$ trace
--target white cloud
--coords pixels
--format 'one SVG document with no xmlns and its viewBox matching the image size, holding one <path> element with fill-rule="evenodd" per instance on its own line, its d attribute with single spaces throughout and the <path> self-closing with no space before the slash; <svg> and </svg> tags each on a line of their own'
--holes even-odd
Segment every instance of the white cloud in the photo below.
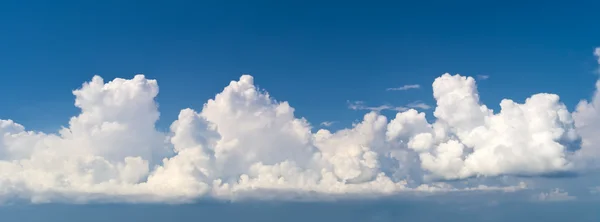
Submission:
<svg viewBox="0 0 600 222">
<path fill-rule="evenodd" d="M 25 198 L 35 202 L 66 201 L 72 202 L 101 201 L 164 201 L 175 202 L 188 201 L 207 195 L 216 198 L 235 198 L 264 190 L 271 190 L 284 193 L 311 192 L 340 195 L 344 194 L 387 195 L 399 192 L 441 192 L 477 190 L 506 190 L 523 189 L 521 185 L 498 187 L 477 186 L 458 189 L 448 186 L 438 187 L 433 184 L 411 184 L 407 175 L 389 176 L 383 166 L 385 160 L 401 167 L 402 153 L 408 151 L 400 144 L 387 143 L 386 136 L 391 126 L 386 117 L 373 112 L 366 114 L 363 121 L 351 128 L 333 132 L 323 129 L 313 134 L 309 122 L 294 116 L 294 109 L 285 102 L 277 102 L 264 92 L 257 90 L 252 77 L 244 74 L 239 81 L 233 81 L 220 93 L 206 103 L 200 113 L 190 109 L 183 109 L 178 118 L 172 125 L 169 133 L 157 132 L 154 127 L 159 114 L 154 99 L 158 92 L 157 82 L 139 75 L 130 80 L 118 79 L 106 83 L 98 76 L 74 93 L 81 113 L 71 119 L 69 126 L 57 134 L 26 131 L 24 127 L 9 120 L 0 121 L 0 153 L 0 198 Z"/>
<path fill-rule="evenodd" d="M 405 85 L 400 87 L 392 88 L 387 88 L 386 91 L 404 91 L 412 89 L 419 89 L 420 87 L 420 85 L 416 84 L 413 84 L 409 85 Z"/>
<path fill-rule="evenodd" d="M 585 168 L 588 170 L 597 170 L 600 166 L 600 147 L 596 144 L 600 144 L 600 140 L 598 136 L 600 133 L 600 80 L 595 83 L 596 90 L 590 100 L 583 100 L 578 103 L 575 110 L 572 114 L 576 130 L 581 140 L 581 144 L 574 144 L 581 148 L 576 151 L 574 155 L 569 157 L 574 164 L 575 167 L 580 169 Z M 599 59 L 599 65 L 600 63 L 600 48 L 596 48 L 594 53 Z"/>
<path fill-rule="evenodd" d="M 596 144 L 600 144 L 600 140 L 598 136 L 600 132 L 600 80 L 595 83 L 596 89 L 590 101 L 583 100 L 578 103 L 574 112 L 573 113 L 573 117 L 578 134 L 581 136 L 581 148 L 573 158 L 580 168 L 600 168 L 600 163 L 598 160 L 600 156 L 600 147 Z M 596 48 L 595 55 L 600 57 L 600 48 Z"/>
<path fill-rule="evenodd" d="M 411 108 L 369 107 L 360 102 L 350 104 L 351 108 L 372 110 L 397 109 L 398 113 L 391 120 L 375 111 L 365 114 L 363 120 L 350 128 L 334 131 L 321 129 L 313 133 L 311 124 L 303 118 L 297 118 L 287 102 L 277 102 L 267 93 L 256 88 L 253 77 L 244 74 L 238 81 L 233 81 L 212 99 L 208 100 L 200 111 L 184 108 L 167 132 L 158 132 L 154 125 L 160 115 L 154 99 L 158 93 L 158 83 L 139 74 L 130 80 L 116 79 L 107 83 L 97 76 L 74 92 L 76 105 L 82 112 L 71 119 L 68 126 L 56 134 L 28 131 L 21 125 L 10 120 L 0 120 L 0 201 L 15 198 L 27 199 L 33 202 L 67 201 L 72 202 L 102 201 L 151 202 L 161 201 L 174 202 L 192 201 L 201 197 L 233 199 L 244 197 L 262 198 L 271 194 L 276 198 L 287 198 L 297 195 L 390 195 L 402 192 L 446 192 L 480 190 L 512 191 L 527 188 L 524 184 L 504 184 L 500 186 L 486 186 L 479 184 L 458 188 L 446 183 L 430 183 L 429 179 L 459 179 L 508 175 L 522 175 L 535 176 L 577 170 L 600 157 L 596 147 L 600 123 L 598 109 L 598 91 L 592 102 L 582 101 L 572 115 L 560 101 L 557 95 L 543 93 L 530 96 L 522 105 L 506 98 L 500 104 L 501 110 L 495 113 L 480 102 L 474 78 L 445 74 L 435 80 L 432 86 L 436 105 L 434 112 L 435 120 L 429 123 L 424 113 Z M 574 153 L 567 147 L 581 139 L 583 143 L 582 149 Z M 406 107 L 427 108 L 418 102 Z M 542 194 L 547 199 L 561 192 Z"/>
<path fill-rule="evenodd" d="M 543 192 L 533 197 L 537 200 L 542 201 L 571 201 L 577 199 L 575 196 L 571 196 L 566 192 L 557 188 L 548 192 Z"/>
<path fill-rule="evenodd" d="M 424 121 L 419 121 L 420 126 L 406 126 L 406 127 L 423 129 L 416 135 L 410 136 L 409 147 L 420 152 L 421 166 L 435 176 L 447 179 L 457 179 L 475 176 L 495 176 L 508 174 L 525 175 L 533 175 L 571 170 L 571 163 L 567 160 L 566 146 L 560 142 L 573 141 L 577 139 L 570 113 L 563 104 L 559 102 L 558 96 L 550 94 L 536 94 L 527 99 L 524 104 L 519 104 L 509 100 L 503 100 L 500 105 L 502 110 L 496 115 L 484 105 L 480 104 L 475 82 L 472 78 L 445 74 L 434 81 L 433 85 L 437 106 L 433 115 L 438 119 L 434 123 L 426 125 Z M 427 144 L 415 147 L 410 144 Z"/>
</svg>

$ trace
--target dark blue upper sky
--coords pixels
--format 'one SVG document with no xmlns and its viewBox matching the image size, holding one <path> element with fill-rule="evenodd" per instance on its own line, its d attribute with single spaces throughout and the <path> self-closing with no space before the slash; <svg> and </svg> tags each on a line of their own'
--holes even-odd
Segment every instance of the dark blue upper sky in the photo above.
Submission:
<svg viewBox="0 0 600 222">
<path fill-rule="evenodd" d="M 0 8 L 0 25 L 3 33 L 0 37 L 0 100 L 5 108 L 0 109 L 0 119 L 12 118 L 31 129 L 54 130 L 67 123 L 69 117 L 77 113 L 70 92 L 97 73 L 108 80 L 118 77 L 131 77 L 138 72 L 158 80 L 161 92 L 158 99 L 162 116 L 158 127 L 163 128 L 175 119 L 179 110 L 188 107 L 199 108 L 230 81 L 245 73 L 255 76 L 256 82 L 279 100 L 290 101 L 299 116 L 307 117 L 314 125 L 324 121 L 341 121 L 347 125 L 353 120 L 361 117 L 362 113 L 347 109 L 347 100 L 363 100 L 370 105 L 402 105 L 417 99 L 432 104 L 431 85 L 434 78 L 446 72 L 468 75 L 488 75 L 492 78 L 479 83 L 482 100 L 495 109 L 502 98 L 511 98 L 521 101 L 536 91 L 558 93 L 571 109 L 578 100 L 589 97 L 593 91 L 596 65 L 592 53 L 594 47 L 600 45 L 600 30 L 597 25 L 597 10 L 600 4 L 595 1 L 555 3 L 512 1 L 398 1 L 394 2 L 332 1 L 7 1 Z M 386 88 L 405 84 L 421 84 L 423 89 L 407 92 L 385 92 Z"/>
</svg>

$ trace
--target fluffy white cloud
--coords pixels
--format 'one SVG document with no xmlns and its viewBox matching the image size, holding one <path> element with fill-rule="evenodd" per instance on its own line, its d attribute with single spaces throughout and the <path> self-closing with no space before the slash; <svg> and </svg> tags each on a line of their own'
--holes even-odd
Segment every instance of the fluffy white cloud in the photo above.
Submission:
<svg viewBox="0 0 600 222">
<path fill-rule="evenodd" d="M 164 134 L 156 131 L 154 125 L 159 115 L 154 99 L 158 92 L 157 81 L 145 79 L 141 74 L 130 80 L 118 79 L 105 84 L 100 77 L 94 77 L 91 82 L 84 84 L 82 88 L 73 92 L 76 97 L 75 105 L 82 110 L 81 114 L 70 119 L 68 128 L 61 129 L 58 135 L 27 131 L 20 125 L 9 120 L 2 121 L 0 125 L 0 160 L 0 194 L 30 197 L 34 201 L 44 201 L 63 195 L 67 196 L 76 193 L 94 193 L 127 192 L 126 189 L 114 189 L 124 184 L 134 184 L 143 180 L 150 170 L 150 163 L 158 162 L 156 156 L 169 154 L 164 142 Z"/>
<path fill-rule="evenodd" d="M 199 111 L 184 108 L 170 127 L 170 132 L 158 132 L 154 125 L 159 115 L 155 99 L 158 92 L 157 82 L 138 75 L 129 80 L 119 79 L 106 83 L 98 76 L 73 92 L 81 113 L 70 120 L 68 127 L 55 134 L 28 131 L 22 126 L 10 120 L 0 120 L 0 199 L 23 198 L 36 202 L 57 201 L 160 201 L 183 202 L 205 197 L 233 199 L 245 196 L 260 198 L 273 194 L 280 198 L 314 193 L 332 195 L 386 195 L 402 192 L 440 192 L 482 190 L 497 190 L 510 191 L 527 188 L 525 184 L 508 184 L 504 187 L 476 185 L 472 187 L 456 188 L 444 183 L 421 183 L 419 179 L 459 179 L 480 176 L 517 175 L 538 175 L 572 170 L 573 159 L 565 144 L 577 140 L 584 127 L 577 119 L 596 118 L 594 104 L 585 103 L 575 114 L 575 122 L 556 94 L 535 94 L 521 104 L 508 100 L 501 101 L 501 112 L 495 113 L 480 103 L 474 78 L 446 74 L 434 80 L 433 87 L 437 106 L 434 111 L 435 121 L 430 123 L 425 114 L 413 109 L 402 110 L 391 120 L 376 112 L 368 112 L 361 121 L 350 128 L 333 132 L 323 129 L 314 129 L 306 119 L 295 117 L 293 108 L 286 102 L 277 102 L 267 93 L 256 88 L 253 77 L 246 75 L 228 85 Z M 585 143 L 595 143 L 589 134 L 581 133 Z"/>
<path fill-rule="evenodd" d="M 600 143 L 600 138 L 597 136 L 600 132 L 600 81 L 596 81 L 596 92 L 592 95 L 591 101 L 583 100 L 578 104 L 574 113 L 573 116 L 577 130 L 582 139 L 582 147 L 575 157 L 581 167 L 594 168 L 600 167 L 600 164 L 597 160 L 600 155 L 600 147 L 596 145 Z M 599 58 L 598 62 L 600 65 L 600 48 L 596 48 L 594 54 Z"/>
<path fill-rule="evenodd" d="M 563 143 L 574 141 L 578 139 L 571 116 L 564 104 L 560 103 L 557 95 L 547 94 L 536 94 L 527 99 L 523 105 L 510 100 L 502 100 L 500 113 L 495 113 L 480 103 L 474 78 L 446 74 L 434 80 L 433 87 L 437 106 L 434 112 L 436 120 L 433 124 L 426 124 L 424 115 L 411 115 L 412 120 L 404 120 L 390 123 L 393 129 L 407 129 L 403 139 L 410 137 L 408 147 L 420 153 L 421 166 L 437 177 L 448 179 L 460 179 L 474 176 L 523 175 L 536 175 L 570 170 L 571 164 L 567 159 L 567 148 Z M 394 140 L 394 135 L 388 136 L 388 140 Z M 400 114 L 397 118 L 407 118 Z"/>
<path fill-rule="evenodd" d="M 597 90 L 590 101 L 582 100 L 577 106 L 573 116 L 577 130 L 582 139 L 582 148 L 579 152 L 579 158 L 586 159 L 592 157 L 594 158 L 600 156 L 600 151 L 599 147 L 594 145 L 600 143 L 600 140 L 597 135 L 599 135 L 600 131 L 600 91 Z M 600 90 L 600 80 L 596 84 L 596 88 Z"/>
</svg>

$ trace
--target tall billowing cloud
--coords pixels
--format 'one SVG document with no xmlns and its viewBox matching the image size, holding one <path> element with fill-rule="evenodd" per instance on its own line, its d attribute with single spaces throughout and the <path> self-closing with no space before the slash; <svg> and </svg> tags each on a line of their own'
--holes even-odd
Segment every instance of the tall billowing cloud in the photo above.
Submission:
<svg viewBox="0 0 600 222">
<path fill-rule="evenodd" d="M 600 148 L 596 144 L 600 144 L 600 140 L 598 136 L 600 132 L 600 91 L 597 90 L 590 101 L 582 100 L 577 106 L 575 111 L 573 115 L 578 132 L 582 138 L 582 148 L 580 151 L 580 157 L 589 160 L 590 157 L 595 158 L 600 156 Z M 596 84 L 596 88 L 600 90 L 600 80 Z"/>
<path fill-rule="evenodd" d="M 9 120 L 2 120 L 0 126 L 0 154 L 0 194 L 8 195 L 29 196 L 35 201 L 46 201 L 46 194 L 70 195 L 74 193 L 104 193 L 122 184 L 133 184 L 142 181 L 149 171 L 149 162 L 158 159 L 155 155 L 165 155 L 169 153 L 164 144 L 164 134 L 156 131 L 154 125 L 159 116 L 154 99 L 158 92 L 157 81 L 145 79 L 141 74 L 130 80 L 117 79 L 105 84 L 101 77 L 94 77 L 91 82 L 84 84 L 82 88 L 73 92 L 76 97 L 75 105 L 81 109 L 81 114 L 70 119 L 68 128 L 61 129 L 58 135 L 27 131 L 24 127 Z"/>
<path fill-rule="evenodd" d="M 106 83 L 98 76 L 74 92 L 76 105 L 82 112 L 70 120 L 68 127 L 55 134 L 28 131 L 22 126 L 10 120 L 0 120 L 0 199 L 23 198 L 34 202 L 57 201 L 190 201 L 200 197 L 233 198 L 245 195 L 261 198 L 268 194 L 276 194 L 280 197 L 316 193 L 325 195 L 370 194 L 386 195 L 401 192 L 419 192 L 473 190 L 511 190 L 523 188 L 523 184 L 505 187 L 480 186 L 461 188 L 454 188 L 445 183 L 429 182 L 429 179 L 443 180 L 506 175 L 523 175 L 534 176 L 573 170 L 575 159 L 566 145 L 579 139 L 579 132 L 586 144 L 595 143 L 578 120 L 594 118 L 595 104 L 581 104 L 573 118 L 556 94 L 534 94 L 522 104 L 503 99 L 499 113 L 481 105 L 474 78 L 445 74 L 433 82 L 433 93 L 437 103 L 434 113 L 435 121 L 429 123 L 426 114 L 413 109 L 398 112 L 392 120 L 376 112 L 368 112 L 361 121 L 350 128 L 332 132 L 325 129 L 316 129 L 305 119 L 296 117 L 293 108 L 286 102 L 279 102 L 255 86 L 253 76 L 245 75 L 227 86 L 200 110 L 184 109 L 172 124 L 169 132 L 159 132 L 154 127 L 159 115 L 155 99 L 158 92 L 157 82 L 138 75 L 131 79 L 116 79 Z"/>
<path fill-rule="evenodd" d="M 426 123 L 424 115 L 410 115 L 398 114 L 397 118 L 402 118 L 401 122 L 392 121 L 391 129 L 405 128 L 404 139 L 408 139 L 408 147 L 419 153 L 422 168 L 432 173 L 432 175 L 446 179 L 458 179 L 476 176 L 520 175 L 536 175 L 570 170 L 571 165 L 567 158 L 567 148 L 563 143 L 578 140 L 571 115 L 564 104 L 560 103 L 557 95 L 547 94 L 536 94 L 527 99 L 523 105 L 510 100 L 504 100 L 500 103 L 501 109 L 497 114 L 480 103 L 474 78 L 446 74 L 434 80 L 433 87 L 437 106 L 434 112 L 436 120 L 433 124 Z M 393 140 L 403 133 L 388 136 L 388 140 Z"/>
<path fill-rule="evenodd" d="M 582 140 L 582 149 L 577 154 L 577 159 L 586 167 L 591 167 L 595 168 L 600 167 L 600 164 L 597 160 L 600 155 L 600 147 L 597 145 L 600 144 L 600 140 L 598 136 L 600 132 L 600 81 L 596 81 L 596 92 L 592 95 L 591 101 L 583 100 L 579 102 L 573 115 L 578 132 L 581 136 Z M 600 48 L 595 48 L 594 54 L 598 60 L 598 64 L 600 64 Z"/>
<path fill-rule="evenodd" d="M 234 81 L 213 99 L 208 101 L 200 113 L 189 109 L 182 110 L 178 120 L 171 126 L 172 134 L 171 141 L 177 154 L 173 157 L 165 161 L 164 167 L 159 167 L 155 173 L 150 176 L 149 181 L 158 184 L 157 177 L 167 181 L 174 175 L 182 176 L 184 183 L 207 184 L 211 186 L 214 195 L 229 196 L 238 191 L 261 189 L 312 191 L 327 193 L 362 192 L 389 192 L 404 188 L 404 182 L 394 182 L 382 173 L 379 166 L 377 149 L 385 149 L 382 136 L 387 123 L 386 117 L 373 113 L 366 115 L 364 121 L 354 128 L 333 133 L 326 130 L 320 130 L 313 135 L 308 121 L 294 117 L 294 109 L 286 102 L 276 102 L 267 93 L 259 91 L 254 85 L 252 76 L 244 75 L 238 81 Z M 180 183 L 176 186 L 186 186 Z"/>
</svg>

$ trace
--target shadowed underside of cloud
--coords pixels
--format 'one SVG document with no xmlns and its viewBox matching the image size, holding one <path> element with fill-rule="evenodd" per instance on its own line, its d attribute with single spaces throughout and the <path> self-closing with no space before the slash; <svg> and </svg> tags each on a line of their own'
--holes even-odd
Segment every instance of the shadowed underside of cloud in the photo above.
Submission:
<svg viewBox="0 0 600 222">
<path fill-rule="evenodd" d="M 205 197 L 222 199 L 251 198 L 265 198 L 269 194 L 274 199 L 298 196 L 394 195 L 403 192 L 438 192 L 488 190 L 512 191 L 525 188 L 524 183 L 497 187 L 480 185 L 458 188 L 434 181 L 512 175 L 538 176 L 574 172 L 594 164 L 599 152 L 595 147 L 600 126 L 598 111 L 600 96 L 595 96 L 591 102 L 581 102 L 574 113 L 570 113 L 556 95 L 543 93 L 530 96 L 523 105 L 507 99 L 500 102 L 501 110 L 497 113 L 481 104 L 474 78 L 445 74 L 433 81 L 433 95 L 437 102 L 434 113 L 436 121 L 428 123 L 424 113 L 411 109 L 400 112 L 391 120 L 375 112 L 368 112 L 361 122 L 350 128 L 333 132 L 324 129 L 314 130 L 307 120 L 295 116 L 293 108 L 286 102 L 277 102 L 266 93 L 255 88 L 253 76 L 245 75 L 228 85 L 199 111 L 184 109 L 170 127 L 170 132 L 159 132 L 154 127 L 159 115 L 155 99 L 158 93 L 158 83 L 139 74 L 132 79 L 116 79 L 107 83 L 97 76 L 74 92 L 76 105 L 82 112 L 71 119 L 68 126 L 56 134 L 28 131 L 22 126 L 10 120 L 0 120 L 0 200 L 26 199 L 32 202 L 84 202 L 96 200 L 134 202 L 183 202 Z M 582 145 L 577 151 L 567 150 L 567 144 L 582 140 Z"/>
</svg>

